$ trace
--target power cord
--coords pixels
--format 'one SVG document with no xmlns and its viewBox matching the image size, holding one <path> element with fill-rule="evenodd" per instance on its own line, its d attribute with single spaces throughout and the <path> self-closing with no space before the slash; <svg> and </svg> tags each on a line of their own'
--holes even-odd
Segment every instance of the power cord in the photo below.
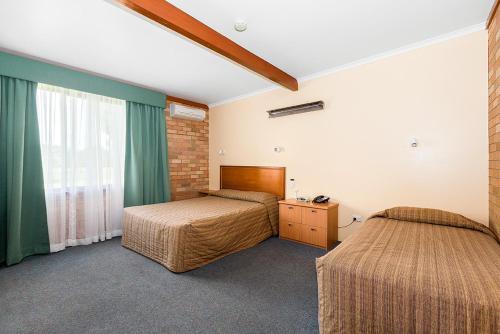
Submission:
<svg viewBox="0 0 500 334">
<path fill-rule="evenodd" d="M 345 228 L 351 225 L 355 222 L 356 222 L 356 218 L 353 218 L 352 222 L 347 225 L 343 226 L 339 226 L 338 228 L 340 229 L 341 228 Z"/>
</svg>

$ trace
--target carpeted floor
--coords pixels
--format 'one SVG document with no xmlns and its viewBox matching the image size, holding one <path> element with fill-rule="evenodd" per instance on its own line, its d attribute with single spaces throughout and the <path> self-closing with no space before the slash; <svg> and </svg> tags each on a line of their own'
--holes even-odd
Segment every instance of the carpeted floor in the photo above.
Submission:
<svg viewBox="0 0 500 334">
<path fill-rule="evenodd" d="M 272 238 L 251 249 L 234 254 L 199 269 L 181 274 L 175 274 L 153 261 L 120 246 L 120 238 L 87 246 L 74 247 L 52 255 L 30 257 L 18 265 L 0 268 L 0 333 L 314 333 L 318 332 L 317 317 L 317 288 L 315 268 L 315 258 L 325 254 L 322 250 L 294 243 Z"/>
</svg>

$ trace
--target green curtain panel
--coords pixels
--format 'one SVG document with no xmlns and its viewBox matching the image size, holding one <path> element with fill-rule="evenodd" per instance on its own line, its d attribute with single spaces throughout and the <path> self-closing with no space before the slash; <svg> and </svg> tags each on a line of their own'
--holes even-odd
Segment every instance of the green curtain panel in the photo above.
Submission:
<svg viewBox="0 0 500 334">
<path fill-rule="evenodd" d="M 36 108 L 36 92 L 37 84 L 33 82 L 4 76 L 0 76 L 0 262 L 9 265 L 20 262 L 24 257 L 35 254 L 48 253 L 50 249 L 47 222 L 41 154 L 38 124 Z"/>
<path fill-rule="evenodd" d="M 166 202 L 170 200 L 169 177 L 167 158 L 166 122 L 163 108 L 127 101 L 126 130 L 126 141 L 124 199 L 124 207 L 143 205 Z"/>
</svg>

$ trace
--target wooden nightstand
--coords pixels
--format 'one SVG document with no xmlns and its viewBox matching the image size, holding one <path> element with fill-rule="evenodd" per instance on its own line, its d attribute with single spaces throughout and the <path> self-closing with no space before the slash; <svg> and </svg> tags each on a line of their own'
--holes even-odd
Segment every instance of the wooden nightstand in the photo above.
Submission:
<svg viewBox="0 0 500 334">
<path fill-rule="evenodd" d="M 210 194 L 210 190 L 198 190 L 198 197 L 202 197 L 207 196 Z"/>
<path fill-rule="evenodd" d="M 333 202 L 322 204 L 317 204 L 310 202 L 302 202 L 292 199 L 279 201 L 279 237 L 283 239 L 291 240 L 326 249 L 329 249 L 337 241 L 338 229 L 338 203 Z"/>
</svg>

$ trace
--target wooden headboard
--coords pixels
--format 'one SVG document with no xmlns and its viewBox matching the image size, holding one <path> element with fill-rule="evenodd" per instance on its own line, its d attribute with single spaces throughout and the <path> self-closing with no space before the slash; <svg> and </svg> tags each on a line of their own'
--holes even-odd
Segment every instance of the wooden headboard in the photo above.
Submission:
<svg viewBox="0 0 500 334">
<path fill-rule="evenodd" d="M 231 189 L 249 191 L 265 192 L 277 195 L 281 199 L 285 199 L 286 167 L 271 167 L 249 166 L 220 166 L 220 189 Z"/>
</svg>

